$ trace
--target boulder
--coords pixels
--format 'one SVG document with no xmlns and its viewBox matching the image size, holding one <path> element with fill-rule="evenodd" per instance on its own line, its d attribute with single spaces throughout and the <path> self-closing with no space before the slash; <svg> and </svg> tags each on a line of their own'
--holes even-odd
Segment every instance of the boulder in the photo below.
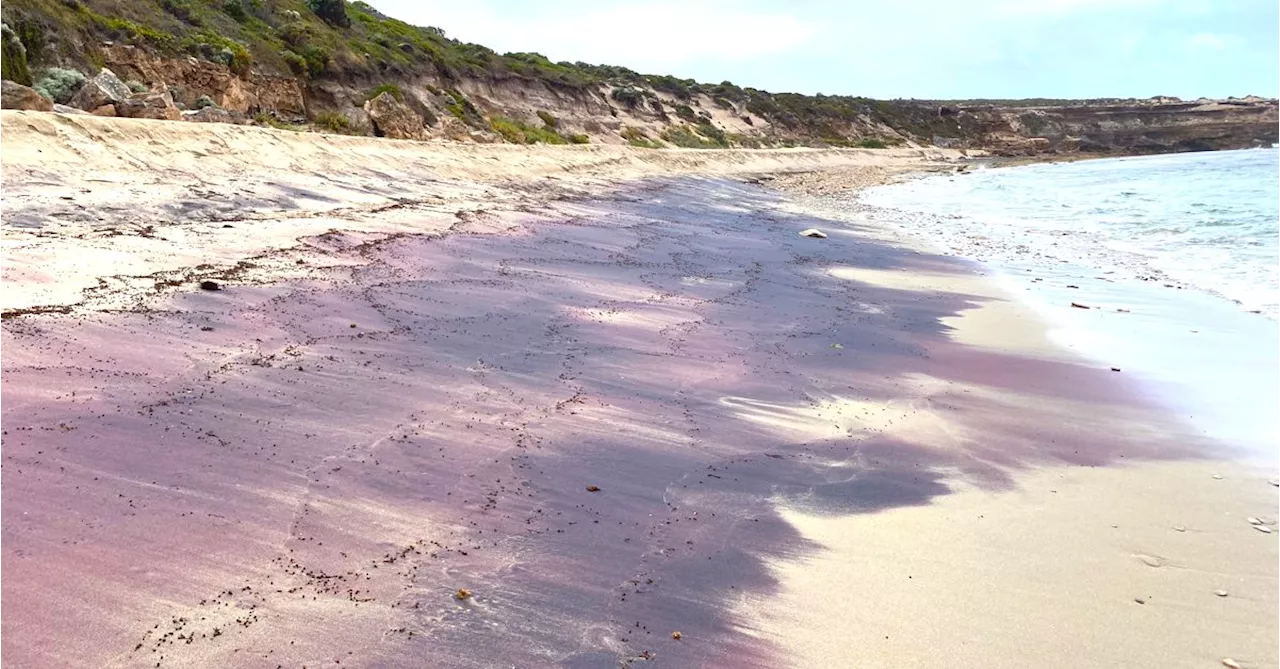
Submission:
<svg viewBox="0 0 1280 669">
<path fill-rule="evenodd" d="M 96 116 L 109 117 L 113 117 L 117 116 L 116 106 L 112 104 L 107 104 L 91 110 L 90 109 L 89 113 Z"/>
<path fill-rule="evenodd" d="M 0 108 L 9 109 L 43 111 L 52 111 L 53 103 L 39 94 L 34 89 L 8 80 L 4 80 L 0 92 Z"/>
<path fill-rule="evenodd" d="M 117 114 L 121 117 L 168 120 L 180 120 L 182 116 L 181 111 L 177 108 L 168 90 L 133 94 L 116 105 Z"/>
<path fill-rule="evenodd" d="M 428 137 L 422 118 L 407 105 L 389 92 L 384 92 L 365 103 L 364 108 L 373 124 L 375 135 L 389 138 L 422 140 Z"/>
<path fill-rule="evenodd" d="M 77 114 L 84 115 L 88 113 L 84 110 L 66 105 L 58 104 L 53 105 L 52 111 L 56 113 L 69 114 Z"/>
<path fill-rule="evenodd" d="M 84 110 L 93 110 L 109 104 L 114 105 L 127 99 L 133 94 L 130 88 L 109 69 L 103 68 L 98 74 L 84 83 L 71 99 L 69 105 Z"/>
</svg>

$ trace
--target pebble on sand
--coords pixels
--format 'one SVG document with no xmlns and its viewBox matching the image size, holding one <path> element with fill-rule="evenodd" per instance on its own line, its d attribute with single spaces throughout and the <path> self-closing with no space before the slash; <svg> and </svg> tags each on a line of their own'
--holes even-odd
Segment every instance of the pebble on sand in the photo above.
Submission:
<svg viewBox="0 0 1280 669">
<path fill-rule="evenodd" d="M 1227 597 L 1229 593 L 1228 592 L 1224 590 L 1219 589 L 1214 591 L 1214 594 L 1219 597 Z"/>
<path fill-rule="evenodd" d="M 1225 658 L 1220 661 L 1222 665 L 1231 669 L 1241 669 L 1241 665 L 1236 661 L 1230 658 Z"/>
<path fill-rule="evenodd" d="M 472 596 L 472 592 L 465 588 L 459 588 L 455 594 L 455 597 L 459 600 L 464 600 L 468 599 Z"/>
<path fill-rule="evenodd" d="M 1271 534 L 1273 529 L 1264 525 L 1252 525 L 1253 528 L 1261 532 Z"/>
<path fill-rule="evenodd" d="M 205 280 L 200 282 L 199 287 L 203 290 L 212 291 L 216 291 L 221 289 L 219 284 L 217 282 L 209 280 Z"/>
<path fill-rule="evenodd" d="M 1092 308 L 1088 306 L 1080 303 L 1075 302 L 1071 302 L 1071 307 L 1082 309 L 1090 309 Z"/>
<path fill-rule="evenodd" d="M 588 485 L 585 489 L 589 492 L 596 492 L 601 491 L 599 487 L 595 485 Z"/>
<path fill-rule="evenodd" d="M 1147 602 L 1146 598 L 1140 597 L 1135 597 L 1133 601 L 1139 604 L 1144 604 Z"/>
<path fill-rule="evenodd" d="M 672 634 L 672 638 L 676 640 L 680 640 L 682 637 L 682 633 L 679 631 L 673 631 Z"/>
<path fill-rule="evenodd" d="M 1249 517 L 1245 520 L 1249 523 L 1256 526 L 1265 524 L 1263 520 L 1259 518 L 1255 517 Z"/>
<path fill-rule="evenodd" d="M 801 236 L 815 238 L 827 238 L 827 234 L 819 230 L 814 228 L 804 230 L 799 233 Z"/>
</svg>

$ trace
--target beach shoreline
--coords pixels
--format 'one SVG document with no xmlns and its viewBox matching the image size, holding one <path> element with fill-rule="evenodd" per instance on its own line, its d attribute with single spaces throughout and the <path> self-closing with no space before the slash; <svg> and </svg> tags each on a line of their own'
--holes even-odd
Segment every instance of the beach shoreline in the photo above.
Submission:
<svg viewBox="0 0 1280 669">
<path fill-rule="evenodd" d="M 807 196 L 962 163 L 951 152 L 667 152 L 447 146 L 105 119 L 38 120 L 4 112 L 4 366 L 4 660 L 22 666 L 312 666 L 494 666 L 842 666 L 1211 665 L 1276 666 L 1277 565 L 1274 474 L 1180 423 L 1129 379 L 1052 341 L 1048 323 L 972 262 L 937 253 L 870 216 L 835 216 Z"/>
</svg>

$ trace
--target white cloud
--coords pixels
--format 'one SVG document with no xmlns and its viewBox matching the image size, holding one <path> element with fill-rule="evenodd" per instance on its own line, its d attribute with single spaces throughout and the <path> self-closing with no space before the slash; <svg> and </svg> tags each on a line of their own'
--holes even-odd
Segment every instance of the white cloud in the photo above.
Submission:
<svg viewBox="0 0 1280 669">
<path fill-rule="evenodd" d="M 641 71 L 657 71 L 697 61 L 716 60 L 747 60 L 797 49 L 812 41 L 821 31 L 820 24 L 778 11 L 754 11 L 733 2 L 625 2 L 606 5 L 554 6 L 552 11 L 518 12 L 497 12 L 480 3 L 436 2 L 409 2 L 405 0 L 373 0 L 379 10 L 413 24 L 438 26 L 457 39 L 482 44 L 500 52 L 535 51 L 554 59 L 623 65 Z"/>
<path fill-rule="evenodd" d="M 1199 33 L 1188 38 L 1187 42 L 1191 47 L 1219 50 L 1226 48 L 1231 40 L 1230 36 L 1226 36 L 1208 33 Z"/>
</svg>

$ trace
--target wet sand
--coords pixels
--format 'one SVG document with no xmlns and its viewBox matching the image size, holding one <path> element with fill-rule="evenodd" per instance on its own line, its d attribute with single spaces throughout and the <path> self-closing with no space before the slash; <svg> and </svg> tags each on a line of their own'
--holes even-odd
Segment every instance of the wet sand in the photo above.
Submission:
<svg viewBox="0 0 1280 669">
<path fill-rule="evenodd" d="M 10 160 L 15 117 L 6 113 L 3 368 L 3 660 L 6 666 L 723 667 L 832 666 L 1207 666 L 1231 656 L 1243 666 L 1275 666 L 1277 534 L 1253 529 L 1246 516 L 1274 524 L 1277 493 L 1264 472 L 1235 462 L 1231 446 L 1196 436 L 1111 371 L 1051 346 L 1039 321 L 966 262 L 926 251 L 872 221 L 838 221 L 742 175 L 803 168 L 791 156 L 729 169 L 717 163 L 621 172 L 597 165 L 553 187 L 515 175 L 529 165 L 462 174 L 484 148 L 434 149 L 423 163 L 381 180 L 379 156 L 355 154 L 313 176 L 313 212 L 282 216 L 297 200 L 253 204 L 252 195 L 287 185 L 297 157 L 224 183 L 220 167 L 169 175 L 138 163 L 93 192 L 94 159 L 69 176 L 25 152 Z M 887 174 L 921 165 L 910 156 L 857 168 Z M 343 149 L 413 153 L 413 144 L 369 141 Z M 145 235 L 95 232 L 98 220 L 118 229 L 132 215 Z M 97 196 L 151 176 L 125 200 Z M 564 160 L 550 150 L 517 154 L 521 160 Z M 121 275 L 99 271 L 122 258 L 136 265 Z M 213 195 L 189 191 L 201 179 L 222 189 Z M 161 158 L 179 147 L 135 146 Z M 93 126 L 144 135 L 148 126 Z M 797 235 L 816 226 L 826 240 Z"/>
</svg>

